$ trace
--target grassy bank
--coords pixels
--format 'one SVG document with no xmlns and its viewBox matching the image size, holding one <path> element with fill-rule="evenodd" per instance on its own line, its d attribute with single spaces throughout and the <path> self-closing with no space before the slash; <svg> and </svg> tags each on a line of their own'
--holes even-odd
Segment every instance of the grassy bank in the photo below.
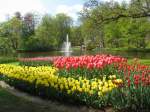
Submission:
<svg viewBox="0 0 150 112">
<path fill-rule="evenodd" d="M 36 103 L 31 102 L 13 95 L 0 87 L 0 112 L 64 112 L 63 110 L 61 111 L 56 108 L 58 107 L 54 107 L 47 105 L 43 105 Z"/>
<path fill-rule="evenodd" d="M 140 59 L 137 61 L 141 64 L 146 65 L 150 65 L 150 59 Z M 133 59 L 129 59 L 128 62 L 130 64 L 132 64 L 134 62 Z"/>
<path fill-rule="evenodd" d="M 120 51 L 133 52 L 150 52 L 150 48 L 104 48 L 104 50 L 113 51 Z"/>
<path fill-rule="evenodd" d="M 8 63 L 17 62 L 17 59 L 14 57 L 0 57 L 0 61 L 1 65 L 3 63 Z"/>
<path fill-rule="evenodd" d="M 0 88 L 0 106 L 1 104 L 0 112 L 43 112 L 45 111 L 43 107 L 43 110 L 40 105 L 34 104 L 23 99 L 19 98 L 15 96 L 14 96 L 6 91 L 4 89 Z"/>
<path fill-rule="evenodd" d="M 145 65 L 150 65 L 150 59 L 139 59 L 139 63 Z M 10 62 L 12 63 L 8 63 L 8 64 L 19 65 L 19 62 Z M 131 64 L 133 63 L 133 59 L 128 59 L 128 63 Z"/>
</svg>

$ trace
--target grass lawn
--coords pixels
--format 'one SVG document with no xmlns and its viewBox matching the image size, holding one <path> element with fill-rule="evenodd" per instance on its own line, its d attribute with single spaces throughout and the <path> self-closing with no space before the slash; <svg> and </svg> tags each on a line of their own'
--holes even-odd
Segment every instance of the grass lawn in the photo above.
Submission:
<svg viewBox="0 0 150 112">
<path fill-rule="evenodd" d="M 145 65 L 150 65 L 150 59 L 139 59 L 139 63 Z M 19 65 L 19 62 L 10 62 L 12 63 L 8 63 L 8 64 Z M 128 59 L 128 63 L 131 64 L 133 63 L 133 59 Z"/>
<path fill-rule="evenodd" d="M 6 63 L 8 64 L 19 65 L 19 62 L 12 62 L 10 63 Z"/>
<path fill-rule="evenodd" d="M 150 65 L 150 59 L 139 59 L 139 63 L 145 65 Z M 134 63 L 133 62 L 133 59 L 129 59 L 128 62 L 130 64 Z"/>
<path fill-rule="evenodd" d="M 8 92 L 0 87 L 0 112 L 63 112 L 63 109 L 62 111 L 58 111 L 57 106 L 56 109 L 51 107 L 51 106 L 44 105 L 38 104 L 31 102 L 19 97 L 17 97 Z"/>
<path fill-rule="evenodd" d="M 130 48 L 124 47 L 126 48 L 105 48 L 105 50 L 112 51 L 125 51 L 136 52 L 134 51 L 138 52 L 136 51 L 141 52 L 149 52 L 150 50 L 150 48 Z"/>
</svg>

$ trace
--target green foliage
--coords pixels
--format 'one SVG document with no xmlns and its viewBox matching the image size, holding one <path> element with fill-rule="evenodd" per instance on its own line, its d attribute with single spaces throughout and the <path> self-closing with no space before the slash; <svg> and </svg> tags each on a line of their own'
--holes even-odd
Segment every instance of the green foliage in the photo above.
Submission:
<svg viewBox="0 0 150 112">
<path fill-rule="evenodd" d="M 79 46 L 83 45 L 84 41 L 84 37 L 83 37 L 81 29 L 82 29 L 81 26 L 75 26 L 77 27 L 73 27 L 71 30 L 71 36 L 70 40 L 72 45 L 75 46 Z"/>
<path fill-rule="evenodd" d="M 11 58 L 13 57 L 9 58 L 11 57 L 0 57 L 0 62 L 1 64 L 6 63 L 16 62 L 18 60 L 15 58 Z"/>
<path fill-rule="evenodd" d="M 148 100 L 150 96 L 149 94 L 150 90 L 150 88 L 145 86 L 142 86 L 141 84 L 141 86 L 137 88 L 133 87 L 124 87 L 119 89 L 115 89 L 109 94 L 111 94 L 110 99 L 111 102 L 115 109 L 122 111 L 128 110 L 129 112 L 129 110 L 133 112 L 135 112 L 139 110 L 140 111 L 148 112 L 150 105 L 150 101 Z M 132 81 L 131 83 L 133 83 Z"/>
<path fill-rule="evenodd" d="M 42 19 L 41 23 L 38 27 L 35 32 L 35 36 L 30 37 L 30 39 L 28 39 L 27 48 L 25 49 L 34 50 L 39 50 L 50 49 L 54 49 L 54 48 L 57 44 L 57 43 L 54 33 L 54 26 L 55 28 L 54 24 L 55 25 L 53 21 L 54 21 L 52 17 L 48 15 L 45 15 Z"/>
<path fill-rule="evenodd" d="M 62 46 L 62 44 L 65 40 L 67 34 L 71 34 L 72 19 L 68 16 L 64 14 L 58 14 L 55 16 L 46 15 L 42 17 L 42 19 L 40 23 L 38 23 L 38 20 L 37 15 L 31 13 L 27 13 L 23 18 L 24 19 L 21 18 L 17 15 L 11 19 L 7 21 L 0 24 L 0 41 L 1 39 L 2 43 L 0 43 L 0 49 L 6 52 L 13 50 L 22 49 L 34 51 L 44 51 L 57 49 Z"/>
<path fill-rule="evenodd" d="M 0 37 L 0 52 L 3 53 L 9 53 L 13 51 L 13 48 L 11 46 L 10 48 L 11 44 L 12 43 L 10 43 L 8 38 L 2 37 Z"/>
<path fill-rule="evenodd" d="M 57 44 L 54 32 L 55 28 L 54 30 L 55 26 L 55 24 L 53 24 L 54 22 L 53 18 L 47 15 L 46 14 L 43 18 L 41 23 L 38 28 L 37 28 L 35 37 L 38 38 L 39 42 L 41 42 L 42 45 L 43 43 L 43 47 L 46 46 L 44 47 L 48 46 L 46 47 L 50 46 L 54 46 L 57 45 Z"/>
<path fill-rule="evenodd" d="M 56 31 L 55 31 L 58 44 L 58 47 L 61 47 L 63 42 L 66 41 L 66 36 L 68 33 L 70 37 L 71 31 L 71 29 L 73 22 L 71 18 L 71 17 L 68 16 L 62 13 L 58 14 L 57 14 L 54 20 L 55 20 Z"/>
<path fill-rule="evenodd" d="M 24 66 L 35 66 L 33 67 L 42 66 L 48 66 L 52 65 L 52 62 L 48 61 L 21 61 L 20 60 L 19 65 Z"/>
<path fill-rule="evenodd" d="M 60 47 L 64 41 L 67 34 L 68 33 L 69 35 L 71 26 L 71 20 L 72 22 L 71 18 L 64 14 L 59 14 L 55 16 L 53 16 L 47 15 L 43 16 L 42 20 L 38 26 L 35 31 L 35 34 L 29 37 L 25 44 L 26 44 L 26 45 L 25 49 L 30 50 L 37 51 L 35 50 L 40 51 L 44 51 L 58 49 L 58 47 Z"/>
<path fill-rule="evenodd" d="M 123 48 L 146 48 L 150 47 L 150 22 L 148 17 L 150 16 L 148 12 L 149 12 L 149 0 L 133 0 L 128 3 L 125 2 L 119 3 L 115 1 L 105 2 L 100 1 L 96 0 L 90 0 L 85 6 L 80 16 L 80 24 L 74 27 L 72 18 L 62 13 L 55 15 L 57 16 L 44 15 L 40 21 L 36 14 L 32 13 L 28 13 L 23 16 L 22 17 L 20 13 L 16 13 L 15 17 L 14 17 L 7 21 L 0 24 L 0 50 L 5 52 L 9 52 L 14 51 L 18 49 L 23 49 L 33 51 L 44 51 L 55 50 L 60 49 L 63 43 L 66 39 L 66 35 L 69 34 L 69 39 L 73 46 L 80 46 L 84 45 L 89 50 L 99 47 L 103 48 L 107 47 L 116 48 L 122 47 Z"/>
<path fill-rule="evenodd" d="M 148 42 L 146 42 L 146 36 L 149 34 L 150 30 L 150 26 L 149 28 L 150 22 L 145 18 L 143 19 L 120 19 L 119 21 L 108 23 L 110 24 L 105 25 L 104 35 L 106 39 L 108 46 L 113 47 L 124 47 L 128 46 L 130 48 L 144 48 L 146 47 Z"/>
<path fill-rule="evenodd" d="M 87 50 L 92 50 L 96 48 L 97 47 L 95 43 L 94 45 L 94 42 L 89 42 L 86 47 Z"/>
<path fill-rule="evenodd" d="M 2 25 L 1 23 L 0 30 L 0 40 L 4 41 L 1 43 L 0 44 L 1 48 L 5 50 L 5 51 L 16 50 L 18 48 L 19 48 L 21 42 L 20 38 L 21 40 L 21 25 L 22 25 L 21 21 L 17 18 L 13 17 L 15 18 L 12 18 L 12 19 L 8 21 L 3 23 Z"/>
<path fill-rule="evenodd" d="M 81 14 L 82 26 L 82 34 L 83 34 L 86 41 L 87 41 L 91 40 L 92 42 L 96 44 L 96 43 L 93 38 L 97 37 L 99 38 L 95 39 L 101 47 L 111 47 L 116 48 L 120 47 L 137 48 L 145 48 L 149 45 L 150 41 L 149 42 L 150 26 L 150 22 L 148 18 L 147 12 L 148 8 L 147 7 L 148 5 L 144 7 L 144 9 L 142 4 L 150 4 L 146 0 L 132 1 L 128 4 L 124 2 L 120 3 L 114 1 L 108 2 L 103 2 L 96 0 L 89 0 L 85 6 L 85 8 Z M 145 14 L 143 14 L 143 10 L 145 10 Z"/>
<path fill-rule="evenodd" d="M 84 45 L 87 47 L 92 45 L 94 49 L 96 46 L 104 47 L 105 45 L 104 41 L 104 37 L 102 36 L 103 32 L 103 28 L 102 27 L 104 26 L 100 27 L 98 25 L 97 26 L 95 22 L 89 19 L 82 20 L 82 22 L 83 22 L 81 26 L 81 31 L 82 35 L 84 38 Z"/>
</svg>

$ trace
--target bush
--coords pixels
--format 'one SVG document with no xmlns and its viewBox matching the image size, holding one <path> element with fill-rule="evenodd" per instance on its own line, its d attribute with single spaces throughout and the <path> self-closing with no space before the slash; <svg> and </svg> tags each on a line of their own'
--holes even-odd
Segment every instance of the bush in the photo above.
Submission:
<svg viewBox="0 0 150 112">
<path fill-rule="evenodd" d="M 97 47 L 95 43 L 90 42 L 87 46 L 86 49 L 88 50 L 92 50 L 96 48 Z"/>
</svg>

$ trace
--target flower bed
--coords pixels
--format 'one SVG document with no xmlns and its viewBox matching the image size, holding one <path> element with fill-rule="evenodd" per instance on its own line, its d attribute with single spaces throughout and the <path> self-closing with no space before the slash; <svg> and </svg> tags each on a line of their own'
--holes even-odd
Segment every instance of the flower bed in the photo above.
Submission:
<svg viewBox="0 0 150 112">
<path fill-rule="evenodd" d="M 58 57 L 52 60 L 53 67 L 43 66 L 35 67 L 19 66 L 0 64 L 0 77 L 11 85 L 24 91 L 26 91 L 32 94 L 47 98 L 57 99 L 63 101 L 78 102 L 83 103 L 89 106 L 97 107 L 98 108 L 106 106 L 111 106 L 121 111 L 127 110 L 134 111 L 149 111 L 150 109 L 150 67 L 148 66 L 137 64 L 139 63 L 135 61 L 132 65 L 127 65 L 127 59 L 121 57 L 109 55 L 98 55 L 94 56 L 90 56 L 70 57 Z"/>
<path fill-rule="evenodd" d="M 125 62 L 128 60 L 126 59 L 121 57 L 109 55 L 98 55 L 94 56 L 88 56 L 72 57 L 64 57 L 58 58 L 54 60 L 54 65 L 58 68 L 60 69 L 65 68 L 68 70 L 72 68 L 75 69 L 80 68 L 95 69 L 93 68 L 101 69 L 108 65 L 110 65 L 114 63 L 120 63 Z"/>
<path fill-rule="evenodd" d="M 55 60 L 54 61 L 54 66 L 58 68 L 61 75 L 66 76 L 66 75 L 71 76 L 78 77 L 80 76 L 85 77 L 90 79 L 93 78 L 102 78 L 105 74 L 107 78 L 107 76 L 115 74 L 114 64 L 126 62 L 128 60 L 126 59 L 121 57 L 109 55 L 98 55 L 94 56 L 88 56 L 72 57 L 64 57 L 58 58 Z"/>
<path fill-rule="evenodd" d="M 19 64 L 19 65 L 24 66 L 47 66 L 52 65 L 52 62 L 56 59 L 60 57 L 37 57 L 35 58 L 18 58 Z"/>
<path fill-rule="evenodd" d="M 116 79 L 115 75 L 108 78 L 110 79 L 106 79 L 106 77 L 103 77 L 103 79 L 91 79 L 89 80 L 85 78 L 81 77 L 77 79 L 70 77 L 63 77 L 58 75 L 60 74 L 57 74 L 58 69 L 57 68 L 49 67 L 25 67 L 10 65 L 1 64 L 0 67 L 0 78 L 5 81 L 9 84 L 17 88 L 35 95 L 38 95 L 45 98 L 56 98 L 60 100 L 67 100 L 71 101 L 67 98 L 69 98 L 74 101 L 79 101 L 80 103 L 84 103 L 90 106 L 91 105 L 95 107 L 102 107 L 107 105 L 108 103 L 109 98 L 107 94 L 107 93 L 113 89 L 118 87 L 122 82 L 122 80 L 120 79 Z"/>
<path fill-rule="evenodd" d="M 43 57 L 29 58 L 18 58 L 19 61 L 52 61 L 58 58 L 61 58 L 57 56 L 58 57 Z"/>
<path fill-rule="evenodd" d="M 114 89 L 111 96 L 111 101 L 115 108 L 120 109 L 127 109 L 133 111 L 141 111 L 148 112 L 150 109 L 150 73 L 150 68 L 149 66 L 141 65 L 136 62 L 131 65 L 129 65 L 126 63 L 121 63 L 116 66 L 117 72 L 118 70 L 117 76 L 121 78 L 122 79 L 124 83 L 123 87 L 118 89 Z"/>
</svg>

